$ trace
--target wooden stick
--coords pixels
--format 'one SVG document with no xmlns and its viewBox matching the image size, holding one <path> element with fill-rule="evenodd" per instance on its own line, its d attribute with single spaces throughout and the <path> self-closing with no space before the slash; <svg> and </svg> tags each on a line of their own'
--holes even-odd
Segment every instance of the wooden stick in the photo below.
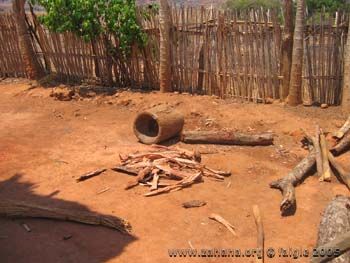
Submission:
<svg viewBox="0 0 350 263">
<path fill-rule="evenodd" d="M 324 134 L 321 129 L 320 132 L 320 144 L 322 156 L 322 159 L 323 173 L 320 178 L 319 180 L 322 181 L 326 181 L 330 182 L 331 180 L 331 171 L 328 158 L 328 153 L 329 151 L 326 139 Z"/>
<path fill-rule="evenodd" d="M 256 205 L 253 206 L 253 211 L 255 222 L 257 229 L 257 235 L 258 233 L 257 242 L 257 247 L 261 252 L 262 250 L 262 258 L 256 257 L 256 262 L 259 263 L 263 263 L 264 261 L 264 231 L 263 224 L 259 207 Z"/>
<path fill-rule="evenodd" d="M 125 190 L 127 190 L 132 188 L 136 186 L 145 179 L 145 177 L 151 173 L 152 171 L 152 167 L 148 166 L 141 170 L 139 172 L 135 180 L 128 182 L 126 186 L 125 185 Z"/>
<path fill-rule="evenodd" d="M 350 191 L 350 173 L 344 170 L 342 166 L 337 162 L 335 158 L 331 152 L 328 152 L 328 158 L 331 164 L 338 173 L 340 177 L 343 182 L 347 187 Z"/>
<path fill-rule="evenodd" d="M 137 169 L 128 167 L 123 165 L 120 165 L 116 166 L 110 169 L 117 172 L 125 173 L 131 175 L 138 175 L 138 173 Z"/>
<path fill-rule="evenodd" d="M 210 219 L 214 220 L 220 223 L 226 227 L 234 236 L 238 236 L 237 235 L 235 231 L 235 227 L 222 217 L 220 215 L 216 214 L 212 214 L 209 216 L 209 220 Z"/>
<path fill-rule="evenodd" d="M 319 177 L 322 177 L 323 173 L 323 169 L 322 154 L 320 144 L 320 129 L 318 125 L 316 128 L 316 136 L 311 138 L 315 151 L 316 160 L 317 168 L 317 172 Z"/>
<path fill-rule="evenodd" d="M 337 139 L 342 139 L 346 133 L 350 130 L 350 115 L 344 124 L 334 135 Z"/>
<path fill-rule="evenodd" d="M 316 157 L 313 149 L 308 155 L 308 156 L 303 159 L 294 169 L 283 178 L 273 182 L 269 184 L 271 188 L 278 189 L 282 192 L 283 198 L 281 203 L 280 208 L 282 215 L 288 215 L 290 212 L 293 213 L 295 212 L 296 206 L 295 187 L 303 181 L 310 171 L 314 166 L 316 162 Z"/>
<path fill-rule="evenodd" d="M 96 170 L 92 172 L 87 173 L 83 175 L 76 179 L 77 182 L 79 182 L 87 180 L 91 178 L 99 175 L 107 170 L 108 169 L 103 168 L 103 169 Z"/>
<path fill-rule="evenodd" d="M 0 200 L 0 216 L 12 218 L 42 218 L 69 221 L 92 225 L 99 225 L 115 229 L 123 233 L 128 233 L 132 230 L 130 224 L 126 221 L 118 217 L 106 215 L 101 215 L 93 212 L 85 211 L 78 211 L 42 206 L 26 202 L 17 201 L 11 200 Z"/>
<path fill-rule="evenodd" d="M 199 143 L 206 144 L 217 144 L 232 145 L 255 146 L 265 146 L 273 144 L 273 133 L 251 134 L 244 134 L 235 132 L 217 131 L 185 131 L 182 135 L 182 141 L 185 143 L 195 144 Z"/>
</svg>

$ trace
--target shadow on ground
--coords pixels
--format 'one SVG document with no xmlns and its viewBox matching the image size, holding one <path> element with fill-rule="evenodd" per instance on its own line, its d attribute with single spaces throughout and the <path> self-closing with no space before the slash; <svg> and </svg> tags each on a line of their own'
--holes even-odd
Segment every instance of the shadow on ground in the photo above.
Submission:
<svg viewBox="0 0 350 263">
<path fill-rule="evenodd" d="M 11 262 L 19 263 L 24 262 L 28 263 L 35 262 L 82 262 L 86 263 L 95 262 L 105 262 L 118 256 L 128 244 L 136 240 L 135 237 L 122 234 L 115 230 L 98 226 L 93 226 L 54 220 L 42 219 L 14 219 L 0 218 L 0 258 L 2 263 Z M 76 211 L 90 211 L 87 207 L 78 203 L 59 199 L 54 197 L 60 192 L 56 191 L 46 196 L 41 196 L 34 193 L 35 185 L 27 182 L 23 182 L 22 175 L 17 174 L 7 180 L 0 182 L 0 198 L 24 201 L 46 206 L 68 209 L 73 209 Z M 23 226 L 24 223 L 30 227 L 31 232 L 27 232 Z"/>
</svg>

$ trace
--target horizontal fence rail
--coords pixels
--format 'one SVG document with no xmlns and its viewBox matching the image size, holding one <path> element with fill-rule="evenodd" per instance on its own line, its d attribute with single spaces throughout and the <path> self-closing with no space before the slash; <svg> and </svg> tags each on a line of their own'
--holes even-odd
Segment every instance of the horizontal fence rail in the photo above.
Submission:
<svg viewBox="0 0 350 263">
<path fill-rule="evenodd" d="M 259 9 L 242 12 L 196 7 L 172 6 L 172 23 L 170 35 L 172 80 L 171 84 L 174 91 L 213 95 L 217 95 L 224 98 L 234 97 L 256 102 L 264 102 L 269 99 L 279 99 L 283 82 L 281 59 L 282 55 L 283 28 L 280 17 L 272 10 Z M 30 32 L 37 55 L 48 73 L 55 73 L 63 80 L 95 80 L 104 85 L 127 86 L 143 89 L 159 89 L 160 34 L 158 13 L 150 8 L 138 7 L 138 20 L 147 37 L 147 43 L 144 47 L 132 46 L 129 56 L 125 57 L 118 53 L 118 40 L 111 36 L 103 36 L 87 42 L 71 33 L 57 33 L 51 32 L 37 22 L 36 18 L 29 15 L 27 20 L 35 30 Z M 308 19 L 305 28 L 303 74 L 303 103 L 326 103 L 330 105 L 337 105 L 341 102 L 345 42 L 348 28 L 348 15 L 338 12 L 334 14 L 321 13 L 319 19 Z M 0 40 L 2 44 L 0 51 L 0 76 L 21 77 L 26 75 L 20 53 L 15 21 L 12 14 L 0 14 Z M 115 52 L 111 53 L 111 46 L 116 47 Z"/>
</svg>

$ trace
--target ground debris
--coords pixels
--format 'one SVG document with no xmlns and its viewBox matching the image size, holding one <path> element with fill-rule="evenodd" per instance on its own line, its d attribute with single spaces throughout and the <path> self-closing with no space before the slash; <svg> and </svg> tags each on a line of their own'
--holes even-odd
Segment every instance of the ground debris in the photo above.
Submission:
<svg viewBox="0 0 350 263">
<path fill-rule="evenodd" d="M 125 186 L 126 190 L 141 184 L 146 186 L 150 186 L 150 192 L 146 193 L 145 196 L 151 196 L 163 193 L 177 191 L 196 183 L 203 181 L 203 177 L 208 177 L 216 180 L 223 181 L 225 176 L 230 176 L 231 172 L 219 171 L 207 167 L 200 163 L 201 157 L 197 151 L 192 151 L 175 147 L 169 147 L 157 145 L 152 145 L 147 151 L 133 153 L 126 156 L 120 156 L 121 164 L 114 168 L 115 171 L 136 174 L 137 176 Z M 177 182 L 171 183 L 167 180 L 174 180 Z M 165 180 L 167 184 L 163 184 Z"/>
<path fill-rule="evenodd" d="M 206 202 L 205 201 L 197 200 L 191 200 L 193 201 L 189 201 L 182 204 L 183 207 L 186 208 L 202 207 L 202 206 L 206 205 Z"/>
</svg>

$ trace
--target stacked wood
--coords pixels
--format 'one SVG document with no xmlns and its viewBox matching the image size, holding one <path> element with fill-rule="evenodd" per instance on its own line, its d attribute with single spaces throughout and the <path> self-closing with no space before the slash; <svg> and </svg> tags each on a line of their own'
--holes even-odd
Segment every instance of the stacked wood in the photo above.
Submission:
<svg viewBox="0 0 350 263">
<path fill-rule="evenodd" d="M 218 144 L 250 146 L 265 146 L 273 144 L 273 133 L 251 134 L 246 134 L 230 131 L 185 131 L 182 135 L 182 141 L 186 143 L 192 144 L 196 143 L 209 144 Z"/>
<path fill-rule="evenodd" d="M 317 247 L 316 251 L 320 252 L 323 250 L 327 255 L 323 257 L 319 255 L 311 260 L 312 263 L 321 262 L 331 262 L 335 263 L 346 262 L 350 262 L 350 198 L 343 196 L 337 196 L 329 203 L 324 212 L 320 223 L 318 235 Z M 337 256 L 337 258 L 333 258 Z"/>
<path fill-rule="evenodd" d="M 10 200 L 0 200 L 0 216 L 11 218 L 41 218 L 59 220 L 75 222 L 92 225 L 98 225 L 107 227 L 115 229 L 123 233 L 128 233 L 132 230 L 130 224 L 126 221 L 118 217 L 106 215 L 102 215 L 95 213 L 87 211 L 79 211 L 57 208 L 42 206 L 35 204 L 25 202 Z"/>
<path fill-rule="evenodd" d="M 200 163 L 201 158 L 198 152 L 188 150 L 175 147 L 169 147 L 156 145 L 152 145 L 147 151 L 138 152 L 124 156 L 120 156 L 121 164 L 117 166 L 117 171 L 128 173 L 132 171 L 138 175 L 124 187 L 125 189 L 129 189 L 138 185 L 142 184 L 146 186 L 150 186 L 150 192 L 146 193 L 145 196 L 153 196 L 163 193 L 176 191 L 202 181 L 203 177 L 208 177 L 219 181 L 223 181 L 225 176 L 229 176 L 231 172 L 218 171 L 210 168 Z M 175 183 L 171 181 L 175 179 Z"/>
</svg>

